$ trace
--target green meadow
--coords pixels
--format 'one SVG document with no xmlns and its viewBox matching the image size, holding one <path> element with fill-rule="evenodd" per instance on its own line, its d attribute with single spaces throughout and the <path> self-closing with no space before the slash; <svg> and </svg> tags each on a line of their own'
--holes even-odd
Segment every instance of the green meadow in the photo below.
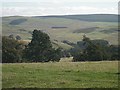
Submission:
<svg viewBox="0 0 120 90">
<path fill-rule="evenodd" d="M 106 61 L 88 62 L 71 62 L 71 58 L 67 58 L 63 59 L 59 62 L 54 62 L 56 63 L 51 62 L 47 63 L 15 63 L 3 64 L 2 67 L 2 87 L 5 88 L 117 88 L 118 86 L 118 74 L 119 76 L 118 69 L 118 61 Z"/>
</svg>

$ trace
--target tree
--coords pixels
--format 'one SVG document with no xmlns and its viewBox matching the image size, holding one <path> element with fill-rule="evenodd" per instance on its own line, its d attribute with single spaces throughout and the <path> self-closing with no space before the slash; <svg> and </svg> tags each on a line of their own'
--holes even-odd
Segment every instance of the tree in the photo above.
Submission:
<svg viewBox="0 0 120 90">
<path fill-rule="evenodd" d="M 18 34 L 16 37 L 16 40 L 21 40 L 21 38 Z"/>
<path fill-rule="evenodd" d="M 8 36 L 10 37 L 8 38 L 14 39 L 14 35 L 12 34 Z"/>
<path fill-rule="evenodd" d="M 21 62 L 22 58 L 22 51 L 23 51 L 21 47 L 22 44 L 20 43 L 16 40 L 12 38 L 6 37 L 8 36 L 3 36 L 2 39 L 2 62 L 5 63 L 12 63 Z"/>
<path fill-rule="evenodd" d="M 111 55 L 111 60 L 120 60 L 120 54 L 119 56 L 120 50 L 120 46 L 118 45 L 111 45 L 109 49 L 109 51 Z"/>
<path fill-rule="evenodd" d="M 86 35 L 84 35 L 83 38 L 84 44 L 83 42 L 84 48 L 81 52 L 78 52 L 75 56 L 74 54 L 73 61 L 93 61 L 106 60 L 110 57 L 109 56 L 107 52 L 107 49 L 104 49 L 108 47 L 107 46 L 103 46 L 98 43 L 93 43 L 91 39 L 90 41 L 90 38 L 86 37 Z"/>
<path fill-rule="evenodd" d="M 52 46 L 50 39 L 50 37 L 45 33 L 39 30 L 34 30 L 32 36 L 32 40 L 31 41 L 28 45 L 25 50 L 25 56 L 24 54 L 25 58 L 26 58 L 32 62 L 47 62 L 51 60 L 52 62 L 54 58 L 56 60 L 60 59 L 60 57 L 55 58 L 56 54 L 57 56 L 58 54 L 57 50 L 53 49 Z"/>
</svg>

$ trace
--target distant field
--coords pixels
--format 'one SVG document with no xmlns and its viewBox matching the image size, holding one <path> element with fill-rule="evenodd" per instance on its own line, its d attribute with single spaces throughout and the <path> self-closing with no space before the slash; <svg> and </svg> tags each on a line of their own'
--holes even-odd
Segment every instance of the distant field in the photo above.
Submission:
<svg viewBox="0 0 120 90">
<path fill-rule="evenodd" d="M 2 82 L 3 88 L 117 88 L 118 86 L 118 61 L 111 61 L 85 62 L 70 62 L 71 59 L 62 59 L 60 62 L 52 63 L 51 62 L 47 63 L 23 63 L 7 64 L 3 64 L 2 67 Z"/>
<path fill-rule="evenodd" d="M 32 35 L 31 34 L 34 29 L 36 29 L 41 30 L 49 35 L 51 39 L 51 41 L 57 44 L 63 48 L 66 49 L 70 49 L 71 47 L 72 46 L 65 44 L 67 43 L 62 43 L 63 40 L 66 40 L 75 43 L 78 41 L 81 41 L 84 34 L 86 34 L 89 38 L 94 39 L 104 39 L 108 41 L 112 44 L 118 44 L 118 39 L 117 41 L 118 35 L 118 24 L 116 20 L 118 18 L 114 18 L 117 16 L 112 15 L 108 15 L 104 17 L 100 15 L 100 16 L 98 15 L 97 17 L 93 15 L 92 17 L 93 21 L 89 20 L 88 16 L 87 17 L 88 21 L 87 19 L 86 21 L 86 17 L 80 16 L 72 16 L 72 17 L 68 15 L 68 16 L 59 17 L 55 16 L 51 17 L 22 17 L 18 16 L 8 17 L 3 17 L 2 20 L 2 35 L 11 35 L 9 34 L 17 35 L 17 34 L 21 36 L 23 40 L 30 40 Z M 58 42 L 55 41 L 57 40 Z M 82 17 L 83 19 L 81 19 Z M 85 20 L 83 20 L 84 18 Z M 91 18 L 91 15 L 90 16 Z"/>
</svg>

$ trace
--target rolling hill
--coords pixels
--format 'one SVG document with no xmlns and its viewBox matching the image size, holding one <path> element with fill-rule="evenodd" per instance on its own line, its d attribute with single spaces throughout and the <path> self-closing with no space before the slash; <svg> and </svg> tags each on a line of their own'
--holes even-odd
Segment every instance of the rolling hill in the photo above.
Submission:
<svg viewBox="0 0 120 90">
<path fill-rule="evenodd" d="M 21 36 L 23 40 L 28 40 L 28 42 L 31 38 L 31 34 L 34 29 L 36 29 L 41 30 L 49 35 L 54 45 L 62 47 L 66 49 L 72 48 L 73 47 L 65 43 L 63 43 L 64 40 L 71 41 L 69 42 L 75 43 L 82 40 L 82 36 L 85 34 L 92 39 L 102 39 L 107 40 L 112 44 L 118 44 L 118 39 L 117 41 L 118 35 L 118 31 L 119 33 L 118 26 L 118 22 L 117 24 L 118 19 L 118 15 L 106 14 L 94 14 L 92 15 L 71 15 L 53 16 L 42 16 L 28 17 L 18 16 L 2 17 L 2 35 L 7 35 L 7 36 L 11 34 L 15 35 L 19 35 Z"/>
<path fill-rule="evenodd" d="M 52 18 L 50 17 L 62 18 L 73 19 L 85 21 L 96 22 L 117 22 L 118 20 L 118 15 L 112 14 L 89 14 L 87 15 L 70 15 L 56 16 L 43 16 L 43 18 Z M 38 18 L 42 16 L 36 16 Z"/>
</svg>

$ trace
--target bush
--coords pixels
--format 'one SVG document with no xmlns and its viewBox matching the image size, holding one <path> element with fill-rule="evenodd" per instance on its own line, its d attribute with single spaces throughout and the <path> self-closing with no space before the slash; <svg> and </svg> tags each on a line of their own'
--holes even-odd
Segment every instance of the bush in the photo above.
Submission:
<svg viewBox="0 0 120 90">
<path fill-rule="evenodd" d="M 12 63 L 21 62 L 22 58 L 22 54 L 23 48 L 22 47 L 23 45 L 16 40 L 15 39 L 4 36 L 2 38 L 2 62 L 5 63 Z"/>
</svg>

